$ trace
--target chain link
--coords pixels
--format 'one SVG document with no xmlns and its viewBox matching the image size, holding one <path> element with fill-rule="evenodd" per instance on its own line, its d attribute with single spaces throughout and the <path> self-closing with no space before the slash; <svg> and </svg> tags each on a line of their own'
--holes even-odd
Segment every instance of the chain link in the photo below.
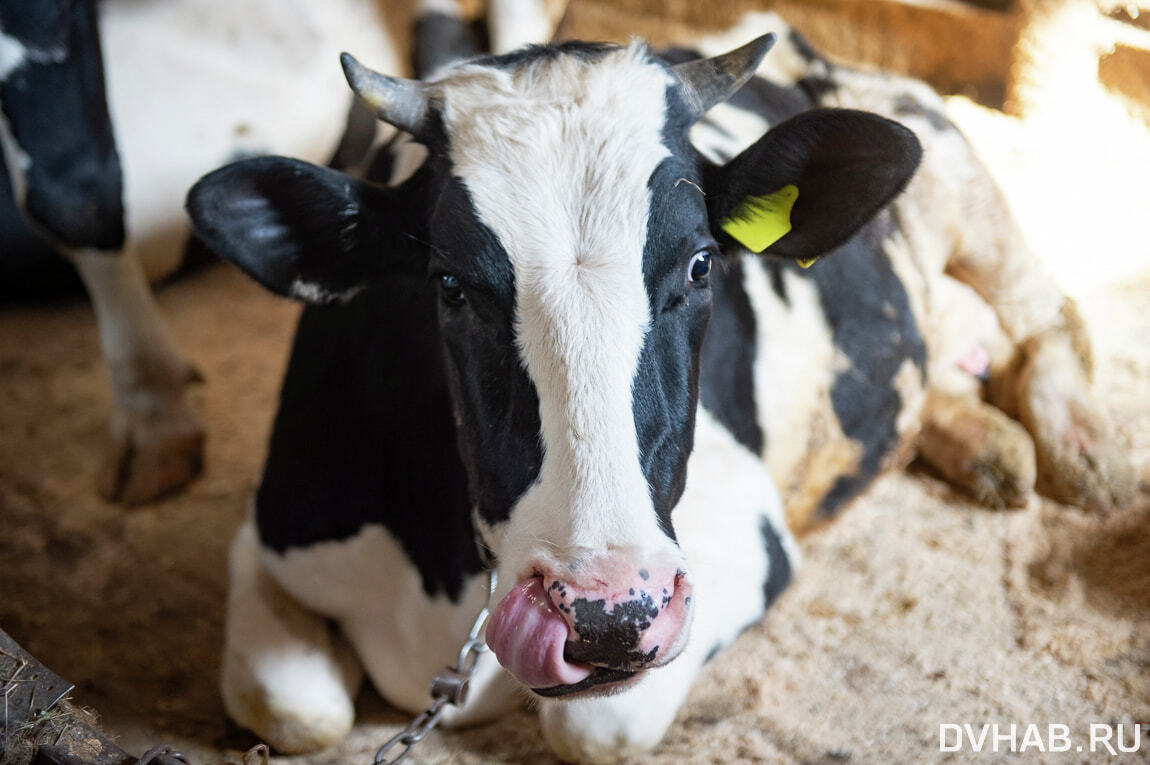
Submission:
<svg viewBox="0 0 1150 765">
<path fill-rule="evenodd" d="M 497 585 L 497 573 L 493 568 L 489 573 L 489 590 L 486 605 L 482 608 L 469 633 L 467 641 L 462 645 L 455 665 L 445 668 L 434 675 L 430 687 L 431 705 L 413 719 L 409 725 L 386 742 L 377 750 L 372 765 L 396 765 L 405 761 L 413 749 L 439 722 L 448 705 L 457 706 L 466 702 L 471 677 L 476 667 L 480 655 L 490 650 L 483 640 L 479 638 L 488 617 L 491 601 Z M 401 746 L 397 754 L 389 758 L 389 753 Z"/>
</svg>

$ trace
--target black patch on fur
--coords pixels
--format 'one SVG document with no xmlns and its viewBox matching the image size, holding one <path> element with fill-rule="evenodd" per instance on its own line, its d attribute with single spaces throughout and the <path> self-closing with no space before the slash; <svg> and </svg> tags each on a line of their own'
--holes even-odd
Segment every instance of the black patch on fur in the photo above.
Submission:
<svg viewBox="0 0 1150 765">
<path fill-rule="evenodd" d="M 675 536 L 670 516 L 685 487 L 687 462 L 693 445 L 696 406 L 699 390 L 699 356 L 710 313 L 711 294 L 706 284 L 689 284 L 686 277 L 694 253 L 713 247 L 693 152 L 686 143 L 687 113 L 674 88 L 669 88 L 664 141 L 673 154 L 658 165 L 648 182 L 651 201 L 642 264 L 651 320 L 632 385 L 632 406 L 642 465 L 661 529 L 673 540 Z"/>
<path fill-rule="evenodd" d="M 0 101 L 14 141 L 31 160 L 26 176 L 25 214 L 63 245 L 113 251 L 121 249 L 124 239 L 121 171 L 105 98 L 104 77 L 95 3 L 46 0 L 39 2 L 0 2 L 0 15 L 5 31 L 30 49 L 27 60 L 0 82 Z"/>
<path fill-rule="evenodd" d="M 943 132 L 956 129 L 952 122 L 937 110 L 928 107 L 909 94 L 903 94 L 896 99 L 894 106 L 895 114 L 902 116 L 915 116 L 924 118 L 935 131 Z"/>
<path fill-rule="evenodd" d="M 569 55 L 589 61 L 597 61 L 607 54 L 621 48 L 618 44 L 576 41 L 565 41 L 563 42 L 528 46 L 505 54 L 482 56 L 473 60 L 475 64 L 503 69 L 514 69 L 533 62 L 555 60 L 562 56 Z"/>
<path fill-rule="evenodd" d="M 883 246 L 895 226 L 892 215 L 885 211 L 826 259 L 807 270 L 785 265 L 814 283 L 837 350 L 850 360 L 851 368 L 836 375 L 831 391 L 832 406 L 845 435 L 861 444 L 864 450 L 857 475 L 841 476 L 819 505 L 819 515 L 828 518 L 875 480 L 885 459 L 900 444 L 895 422 L 904 405 L 893 381 L 904 361 L 911 360 L 925 381 L 926 351 L 924 341 L 915 322 L 906 289 L 894 271 Z"/>
<path fill-rule="evenodd" d="M 774 259 L 765 259 L 764 263 L 770 282 L 772 290 L 783 303 L 789 306 L 790 302 L 783 273 L 782 262 Z"/>
<path fill-rule="evenodd" d="M 3 152 L 0 151 L 0 262 L 0 304 L 13 303 L 49 298 L 80 296 L 84 295 L 84 288 L 76 270 L 69 262 L 59 257 L 50 242 L 31 228 L 13 198 L 11 184 L 7 175 Z"/>
<path fill-rule="evenodd" d="M 542 461 L 538 392 L 523 366 L 514 339 L 515 281 L 510 259 L 494 233 L 479 219 L 464 184 L 457 177 L 448 183 L 438 201 L 432 226 L 436 254 L 431 264 L 433 275 L 446 272 L 458 277 L 464 288 L 467 303 L 456 308 L 440 302 L 439 308 L 449 384 L 461 423 L 458 434 L 458 448 L 469 476 L 471 493 L 483 518 L 491 524 L 507 520 L 514 504 L 537 478 Z"/>
<path fill-rule="evenodd" d="M 754 389 L 754 366 L 756 355 L 757 332 L 754 311 L 743 284 L 744 272 L 739 256 L 729 256 L 723 263 L 714 265 L 710 279 L 713 301 L 710 327 L 704 340 L 701 355 L 700 402 L 734 437 L 737 441 L 755 454 L 761 453 L 764 445 L 764 436 L 758 421 Z"/>
<path fill-rule="evenodd" d="M 792 570 L 789 559 L 778 534 L 770 520 L 763 517 L 760 528 L 763 538 L 764 547 L 769 563 L 768 574 L 763 586 L 765 608 L 769 608 L 790 583 L 792 576 Z"/>
<path fill-rule="evenodd" d="M 638 597 L 632 600 L 616 603 L 611 611 L 607 612 L 605 599 L 590 600 L 583 598 L 574 599 L 570 606 L 573 612 L 573 625 L 580 638 L 576 641 L 568 641 L 564 648 L 564 659 L 571 663 L 592 664 L 618 670 L 633 671 L 641 669 L 652 662 L 657 654 L 658 645 L 645 654 L 637 649 L 642 636 L 661 611 L 648 592 L 640 592 Z"/>
<path fill-rule="evenodd" d="M 73 20 L 74 6 L 94 4 L 77 0 L 38 0 L 32 3 L 21 0 L 1 0 L 0 5 L 0 25 L 6 36 L 13 37 L 27 47 L 43 49 L 54 49 L 67 48 L 71 37 L 74 33 Z"/>
<path fill-rule="evenodd" d="M 256 518 L 262 543 L 277 551 L 351 537 L 367 524 L 380 524 L 394 534 L 421 575 L 428 596 L 443 593 L 454 601 L 460 597 L 466 579 L 481 569 L 470 517 L 466 478 L 455 444 L 455 430 L 435 319 L 437 296 L 426 280 L 409 276 L 364 292 L 347 303 L 307 307 L 301 318 L 281 396 L 264 473 L 256 498 Z"/>
</svg>

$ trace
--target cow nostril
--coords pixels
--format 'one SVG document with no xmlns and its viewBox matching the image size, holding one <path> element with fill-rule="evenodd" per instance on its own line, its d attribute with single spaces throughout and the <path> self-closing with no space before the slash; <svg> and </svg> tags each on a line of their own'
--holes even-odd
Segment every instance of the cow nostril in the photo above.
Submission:
<svg viewBox="0 0 1150 765">
<path fill-rule="evenodd" d="M 601 591 L 583 592 L 558 582 L 548 583 L 547 590 L 553 603 L 567 619 L 571 629 L 570 638 L 564 647 L 564 658 L 570 662 L 626 671 L 636 671 L 657 663 L 665 663 L 673 646 L 680 644 L 680 637 L 686 622 L 686 593 L 690 588 L 683 580 L 683 573 L 679 572 L 662 587 L 655 580 L 637 581 L 622 594 L 611 596 L 604 595 Z"/>
</svg>

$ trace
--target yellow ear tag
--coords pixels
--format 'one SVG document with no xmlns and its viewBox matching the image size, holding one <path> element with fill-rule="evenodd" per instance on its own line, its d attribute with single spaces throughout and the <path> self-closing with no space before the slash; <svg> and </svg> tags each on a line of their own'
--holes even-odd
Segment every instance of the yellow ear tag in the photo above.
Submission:
<svg viewBox="0 0 1150 765">
<path fill-rule="evenodd" d="M 756 254 L 760 253 L 791 231 L 791 212 L 800 192 L 795 185 L 787 185 L 775 192 L 764 196 L 746 198 L 735 210 L 731 216 L 720 221 L 721 228 L 742 245 Z"/>
<path fill-rule="evenodd" d="M 806 269 L 810 268 L 819 258 L 815 256 L 814 258 L 804 259 L 797 259 L 796 261 L 801 268 Z"/>
</svg>

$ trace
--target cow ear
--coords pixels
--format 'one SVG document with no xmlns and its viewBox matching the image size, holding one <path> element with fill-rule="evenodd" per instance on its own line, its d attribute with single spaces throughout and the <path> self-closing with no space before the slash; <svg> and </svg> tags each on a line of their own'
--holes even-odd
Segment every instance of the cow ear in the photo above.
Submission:
<svg viewBox="0 0 1150 765">
<path fill-rule="evenodd" d="M 394 190 L 360 181 L 340 172 L 288 158 L 270 156 L 236 162 L 204 176 L 191 188 L 186 202 L 196 233 L 211 250 L 234 264 L 274 293 L 308 302 L 321 303 L 348 299 L 367 285 L 396 274 L 423 274 L 426 269 L 426 254 L 413 234 Z"/>
<path fill-rule="evenodd" d="M 897 123 L 867 112 L 825 109 L 806 112 L 778 125 L 725 166 L 706 169 L 704 178 L 710 221 L 717 237 L 733 239 L 749 249 L 798 260 L 805 265 L 842 244 L 905 187 L 921 160 L 921 145 L 910 130 Z"/>
</svg>

